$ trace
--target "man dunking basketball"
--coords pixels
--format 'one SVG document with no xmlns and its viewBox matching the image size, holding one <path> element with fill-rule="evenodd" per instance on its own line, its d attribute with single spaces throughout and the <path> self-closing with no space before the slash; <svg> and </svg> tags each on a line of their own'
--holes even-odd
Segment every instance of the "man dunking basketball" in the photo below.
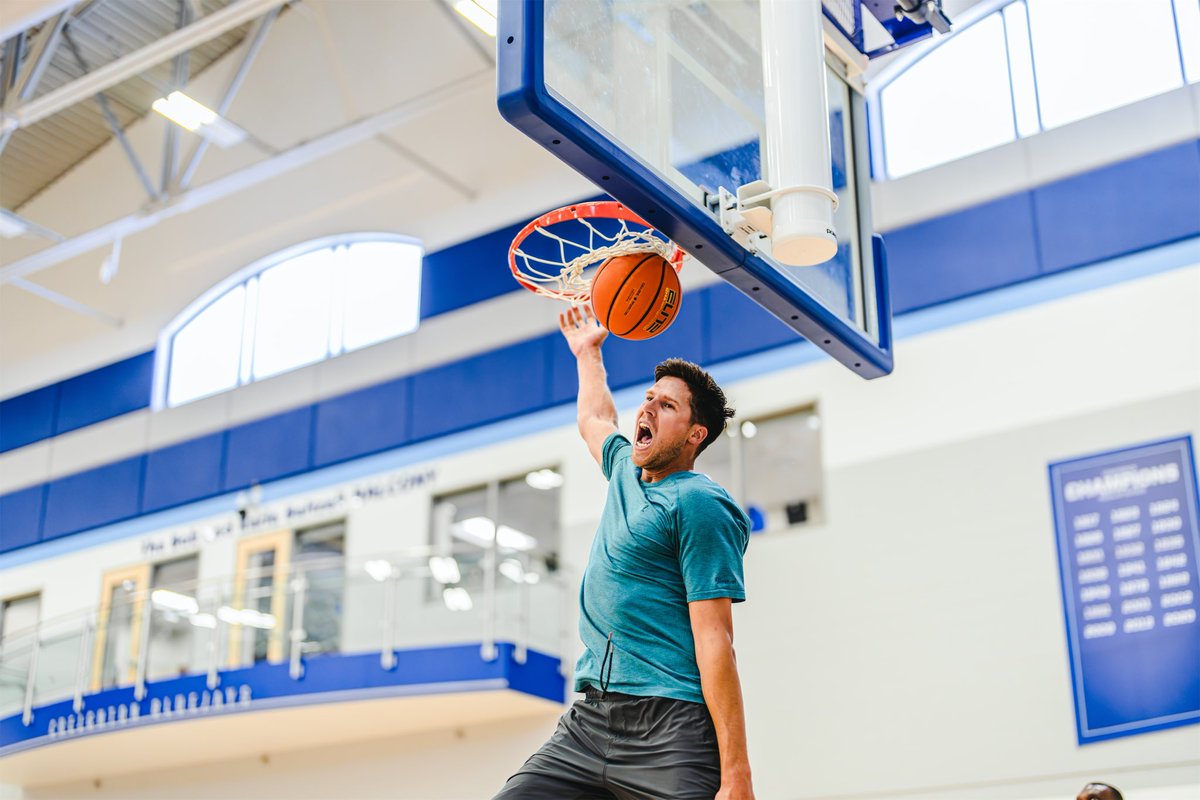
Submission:
<svg viewBox="0 0 1200 800">
<path fill-rule="evenodd" d="M 722 433 L 732 412 L 720 387 L 696 365 L 673 358 L 657 366 L 654 383 L 638 411 L 634 444 L 618 433 L 616 406 L 607 385 L 601 347 L 608 333 L 588 309 L 573 308 L 560 316 L 560 327 L 578 364 L 578 421 L 580 433 L 609 481 L 608 496 L 582 581 L 580 631 L 585 649 L 576 666 L 575 689 L 585 694 L 562 717 L 554 734 L 505 785 L 495 800 L 521 798 L 651 800 L 745 800 L 753 797 L 746 742 L 743 704 L 733 645 L 731 603 L 745 600 L 742 559 L 748 541 L 749 519 L 721 487 L 692 468 L 697 456 Z"/>
</svg>

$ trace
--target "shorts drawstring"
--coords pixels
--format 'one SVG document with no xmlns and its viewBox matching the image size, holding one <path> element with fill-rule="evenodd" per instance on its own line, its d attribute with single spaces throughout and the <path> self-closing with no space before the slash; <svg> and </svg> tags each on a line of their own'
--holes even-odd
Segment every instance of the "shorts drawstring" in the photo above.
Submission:
<svg viewBox="0 0 1200 800">
<path fill-rule="evenodd" d="M 609 682 L 611 678 L 612 665 L 615 660 L 612 641 L 613 633 L 610 631 L 607 638 L 606 648 L 600 669 L 599 679 L 601 691 L 607 693 Z M 608 674 L 606 678 L 605 671 L 606 665 L 608 670 Z"/>
</svg>

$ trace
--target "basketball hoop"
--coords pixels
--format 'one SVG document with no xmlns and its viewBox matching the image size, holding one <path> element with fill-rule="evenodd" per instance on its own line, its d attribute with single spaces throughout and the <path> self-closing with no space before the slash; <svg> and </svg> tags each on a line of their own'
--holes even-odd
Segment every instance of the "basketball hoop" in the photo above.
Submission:
<svg viewBox="0 0 1200 800">
<path fill-rule="evenodd" d="M 590 298 L 591 275 L 584 275 L 585 270 L 615 256 L 644 252 L 656 253 L 669 262 L 678 273 L 684 254 L 676 245 L 622 204 L 614 201 L 598 201 L 570 205 L 547 213 L 532 221 L 516 235 L 510 247 L 509 258 L 511 271 L 518 282 L 527 289 L 538 294 L 574 304 L 587 302 Z M 597 226 L 592 220 L 611 220 Z"/>
</svg>

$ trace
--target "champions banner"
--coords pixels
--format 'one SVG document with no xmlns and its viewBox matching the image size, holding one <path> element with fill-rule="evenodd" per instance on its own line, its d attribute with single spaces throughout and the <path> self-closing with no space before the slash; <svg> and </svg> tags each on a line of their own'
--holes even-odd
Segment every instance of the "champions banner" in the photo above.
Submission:
<svg viewBox="0 0 1200 800">
<path fill-rule="evenodd" d="M 1050 464 L 1049 468 L 1079 740 L 1080 744 L 1167 727 L 1200 722 L 1200 590 L 1196 563 L 1200 540 L 1195 464 L 1190 436 Z"/>
</svg>

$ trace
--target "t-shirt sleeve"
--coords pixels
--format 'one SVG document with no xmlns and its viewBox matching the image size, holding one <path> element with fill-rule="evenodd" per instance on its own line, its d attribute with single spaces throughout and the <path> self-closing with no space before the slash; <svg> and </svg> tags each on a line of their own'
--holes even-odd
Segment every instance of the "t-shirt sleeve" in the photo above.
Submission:
<svg viewBox="0 0 1200 800">
<path fill-rule="evenodd" d="M 749 520 L 733 500 L 722 491 L 701 490 L 684 493 L 679 506 L 679 559 L 688 602 L 727 597 L 738 603 L 745 600 L 743 558 L 749 539 Z"/>
<path fill-rule="evenodd" d="M 613 432 L 607 437 L 602 446 L 602 470 L 605 478 L 611 480 L 612 474 L 619 461 L 630 458 L 631 445 L 628 439 L 618 432 Z"/>
</svg>

